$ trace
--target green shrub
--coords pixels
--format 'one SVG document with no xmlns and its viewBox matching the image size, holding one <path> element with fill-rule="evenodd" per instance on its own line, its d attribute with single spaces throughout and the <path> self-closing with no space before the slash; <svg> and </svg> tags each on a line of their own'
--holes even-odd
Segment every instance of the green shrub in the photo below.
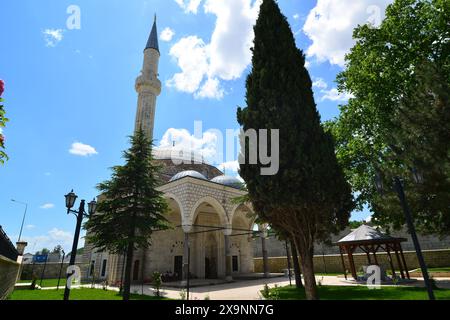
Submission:
<svg viewBox="0 0 450 320">
<path fill-rule="evenodd" d="M 156 290 L 156 296 L 159 297 L 161 296 L 160 291 L 161 286 L 162 284 L 162 280 L 161 273 L 159 272 L 154 272 L 152 275 L 152 282 Z"/>
</svg>

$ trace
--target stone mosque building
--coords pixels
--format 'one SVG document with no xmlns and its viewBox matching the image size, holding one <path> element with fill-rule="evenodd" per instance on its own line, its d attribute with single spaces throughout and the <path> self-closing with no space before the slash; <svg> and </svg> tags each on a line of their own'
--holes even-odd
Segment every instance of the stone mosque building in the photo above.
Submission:
<svg viewBox="0 0 450 320">
<path fill-rule="evenodd" d="M 247 193 L 240 189 L 241 182 L 234 177 L 226 176 L 218 169 L 189 153 L 190 163 L 186 163 L 186 154 L 182 155 L 183 164 L 176 164 L 180 160 L 174 148 L 154 149 L 155 162 L 162 165 L 161 179 L 163 183 L 159 188 L 167 199 L 170 209 L 167 216 L 172 225 L 173 229 L 155 232 L 151 239 L 151 244 L 148 249 L 135 251 L 132 263 L 132 281 L 148 281 L 156 270 L 163 274 L 168 273 L 176 280 L 186 280 L 188 257 L 190 274 L 193 278 L 206 279 L 223 279 L 230 280 L 236 275 L 254 272 L 253 233 L 255 217 L 252 213 L 250 206 L 234 204 L 233 199 Z M 161 83 L 158 77 L 158 65 L 160 57 L 156 21 L 156 17 L 144 53 L 143 68 L 135 83 L 138 99 L 135 128 L 142 128 L 147 136 L 152 140 L 157 97 L 161 92 Z M 110 284 L 118 283 L 123 278 L 124 256 L 104 252 L 99 252 L 86 242 L 83 257 L 84 263 L 89 266 L 83 270 L 83 279 L 105 279 Z"/>
</svg>

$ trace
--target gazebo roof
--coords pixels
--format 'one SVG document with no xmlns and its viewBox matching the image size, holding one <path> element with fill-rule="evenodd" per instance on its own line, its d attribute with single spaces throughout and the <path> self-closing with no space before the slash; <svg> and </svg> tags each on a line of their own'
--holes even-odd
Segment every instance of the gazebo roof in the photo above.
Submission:
<svg viewBox="0 0 450 320">
<path fill-rule="evenodd" d="M 403 238 L 397 238 L 393 237 L 381 232 L 370 226 L 364 224 L 359 227 L 346 236 L 339 240 L 336 244 L 340 245 L 345 244 L 370 243 L 388 243 L 392 242 L 407 241 Z"/>
</svg>

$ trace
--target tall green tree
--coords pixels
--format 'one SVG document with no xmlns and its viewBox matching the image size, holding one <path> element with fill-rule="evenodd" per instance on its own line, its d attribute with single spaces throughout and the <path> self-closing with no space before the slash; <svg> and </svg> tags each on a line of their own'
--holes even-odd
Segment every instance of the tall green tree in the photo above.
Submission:
<svg viewBox="0 0 450 320">
<path fill-rule="evenodd" d="M 126 164 L 112 168 L 113 172 L 111 179 L 99 184 L 97 187 L 101 194 L 97 209 L 98 213 L 93 216 L 85 223 L 84 227 L 87 231 L 87 241 L 100 250 L 107 250 L 112 253 L 121 253 L 126 252 L 126 260 L 123 299 L 128 301 L 130 296 L 131 272 L 134 250 L 148 247 L 150 243 L 150 237 L 154 231 L 168 229 L 169 225 L 165 215 L 168 207 L 162 193 L 156 189 L 159 183 L 158 176 L 159 167 L 153 164 L 151 143 L 140 129 L 131 139 L 131 148 L 123 153 Z"/>
<path fill-rule="evenodd" d="M 353 206 L 353 201 L 349 184 L 345 180 L 334 153 L 334 143 L 330 134 L 325 133 L 314 101 L 310 76 L 305 67 L 305 57 L 296 46 L 294 37 L 286 18 L 282 14 L 275 0 L 263 0 L 258 19 L 254 28 L 255 36 L 251 72 L 246 81 L 246 109 L 239 108 L 237 113 L 238 119 L 244 130 L 253 129 L 279 129 L 279 172 L 274 175 L 261 175 L 261 168 L 266 166 L 258 159 L 258 164 L 240 164 L 240 174 L 246 182 L 250 198 L 257 213 L 277 230 L 281 230 L 290 235 L 296 246 L 301 260 L 306 295 L 308 299 L 318 299 L 313 266 L 314 241 L 328 239 L 331 232 L 336 232 L 346 226 Z M 241 150 L 248 156 L 249 144 L 241 145 Z"/>
<path fill-rule="evenodd" d="M 448 193 L 450 180 L 450 140 L 449 101 L 448 96 L 450 80 L 450 2 L 445 0 L 397 0 L 386 9 L 386 18 L 378 28 L 368 25 L 359 26 L 354 30 L 355 45 L 347 56 L 347 67 L 337 78 L 340 90 L 352 93 L 354 97 L 346 105 L 342 106 L 339 118 L 327 124 L 337 143 L 337 155 L 354 190 L 358 192 L 358 207 L 367 204 L 374 213 L 374 221 L 387 227 L 401 228 L 404 221 L 398 199 L 394 193 L 388 190 L 382 197 L 377 193 L 374 183 L 376 171 L 382 172 L 386 188 L 392 185 L 392 176 L 403 176 L 408 198 L 411 203 L 417 228 L 424 233 L 450 234 L 450 198 Z M 412 181 L 411 169 L 423 171 L 425 184 L 417 185 Z"/>
</svg>

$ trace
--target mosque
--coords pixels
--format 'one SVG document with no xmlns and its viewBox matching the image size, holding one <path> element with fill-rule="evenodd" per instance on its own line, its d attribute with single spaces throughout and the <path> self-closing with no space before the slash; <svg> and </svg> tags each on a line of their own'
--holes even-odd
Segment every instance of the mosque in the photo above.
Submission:
<svg viewBox="0 0 450 320">
<path fill-rule="evenodd" d="M 174 229 L 155 232 L 151 239 L 149 249 L 134 251 L 131 280 L 137 282 L 150 280 L 153 272 L 157 271 L 171 276 L 175 280 L 187 280 L 188 268 L 190 277 L 200 279 L 222 279 L 230 281 L 235 276 L 254 272 L 254 247 L 252 241 L 255 217 L 250 206 L 235 204 L 234 198 L 247 194 L 241 188 L 241 183 L 237 178 L 224 175 L 220 170 L 189 152 L 190 161 L 186 164 L 186 153 L 180 159 L 172 148 L 154 149 L 154 161 L 162 166 L 161 179 L 163 183 L 158 189 L 164 193 L 170 208 L 167 217 Z M 161 92 L 161 83 L 158 77 L 158 67 L 160 56 L 158 40 L 156 17 L 147 44 L 144 50 L 143 68 L 135 83 L 138 99 L 135 128 L 141 128 L 152 140 L 157 98 Z M 107 280 L 109 284 L 118 283 L 123 278 L 124 256 L 98 251 L 86 242 L 83 255 L 83 261 L 88 267 L 83 270 L 83 278 L 88 279 L 93 278 Z"/>
</svg>

